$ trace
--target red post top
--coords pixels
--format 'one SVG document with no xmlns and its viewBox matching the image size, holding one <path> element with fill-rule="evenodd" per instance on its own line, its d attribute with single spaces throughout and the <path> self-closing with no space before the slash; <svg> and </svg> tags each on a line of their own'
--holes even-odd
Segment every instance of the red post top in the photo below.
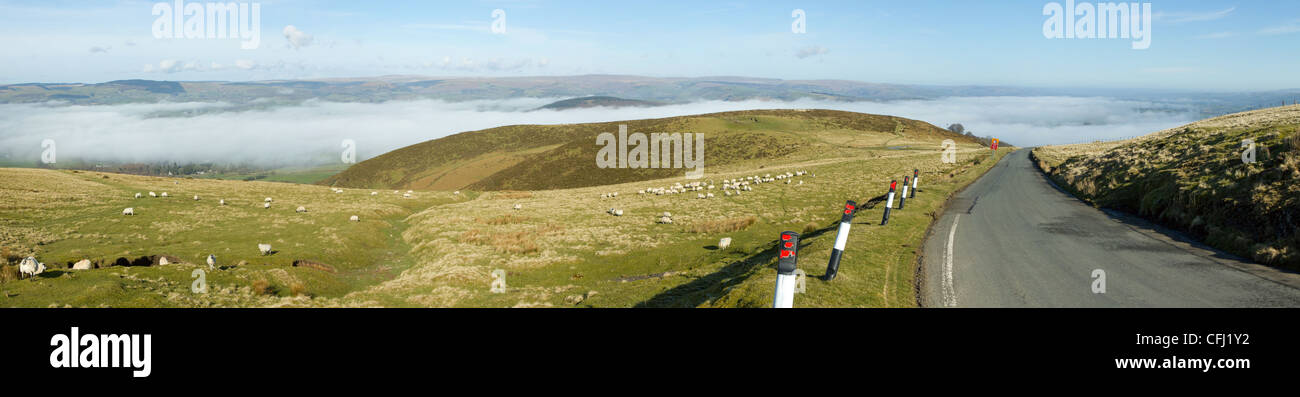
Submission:
<svg viewBox="0 0 1300 397">
<path fill-rule="evenodd" d="M 890 191 L 894 191 L 896 187 L 897 181 L 891 181 L 890 190 Z"/>
</svg>

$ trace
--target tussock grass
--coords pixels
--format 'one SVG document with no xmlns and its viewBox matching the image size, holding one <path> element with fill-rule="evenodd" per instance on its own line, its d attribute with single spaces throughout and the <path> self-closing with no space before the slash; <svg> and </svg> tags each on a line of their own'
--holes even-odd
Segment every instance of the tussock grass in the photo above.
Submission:
<svg viewBox="0 0 1300 397">
<path fill-rule="evenodd" d="M 250 287 L 254 294 L 263 295 L 274 295 L 275 291 L 269 281 L 262 279 L 254 281 Z"/>
<path fill-rule="evenodd" d="M 757 218 L 753 216 L 740 217 L 725 219 L 706 221 L 691 224 L 685 227 L 685 230 L 690 233 L 727 233 L 745 230 L 756 222 Z"/>
<path fill-rule="evenodd" d="M 499 225 L 520 224 L 529 222 L 531 218 L 511 214 L 507 214 L 485 220 L 481 222 L 490 225 Z"/>
<path fill-rule="evenodd" d="M 19 279 L 21 275 L 17 265 L 6 264 L 0 264 L 0 282 L 7 282 L 14 281 Z"/>
</svg>

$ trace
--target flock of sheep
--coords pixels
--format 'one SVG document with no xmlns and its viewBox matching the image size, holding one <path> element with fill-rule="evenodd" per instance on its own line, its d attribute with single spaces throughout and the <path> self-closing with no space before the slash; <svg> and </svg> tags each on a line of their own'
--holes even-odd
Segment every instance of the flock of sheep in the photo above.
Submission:
<svg viewBox="0 0 1300 397">
<path fill-rule="evenodd" d="M 43 272 L 46 268 L 44 263 L 39 262 L 33 257 L 28 257 L 19 263 L 20 277 L 25 276 L 29 278 Z M 93 268 L 92 262 L 88 259 L 82 259 L 74 264 L 70 269 L 75 270 L 88 270 Z M 273 252 L 270 244 L 258 244 L 258 250 L 263 255 L 269 255 Z M 158 193 L 151 191 L 146 194 L 152 198 L 169 198 L 169 192 Z M 211 254 L 206 257 L 206 262 L 210 269 L 216 266 L 216 256 Z M 136 216 L 136 211 L 134 207 L 129 207 L 122 210 L 122 216 Z M 274 199 L 267 196 L 263 201 L 263 209 L 270 209 Z M 295 213 L 306 213 L 307 209 L 303 206 L 299 206 L 295 209 Z M 331 191 L 338 194 L 344 193 L 344 189 L 331 187 Z M 359 215 L 351 215 L 348 221 L 359 222 Z M 408 190 L 402 197 L 411 198 L 415 191 Z M 144 197 L 145 193 L 134 193 L 134 199 L 140 199 Z M 164 257 L 160 259 L 159 264 L 169 264 L 168 260 Z M 227 202 L 223 199 L 219 199 L 218 206 L 225 206 Z M 193 201 L 201 201 L 200 195 L 193 195 Z M 370 196 L 377 196 L 378 192 L 371 191 Z M 398 195 L 401 191 L 394 191 Z M 454 194 L 459 195 L 459 190 Z"/>
<path fill-rule="evenodd" d="M 795 181 L 794 177 L 815 177 L 815 174 L 802 170 L 774 175 L 770 174 L 749 176 L 742 178 L 722 180 L 721 189 L 725 197 L 738 196 L 745 192 L 753 191 L 754 186 L 781 181 L 788 185 L 803 185 L 803 180 Z M 636 191 L 638 195 L 653 195 L 657 196 L 681 194 L 691 192 L 696 192 L 695 199 L 711 199 L 716 197 L 712 190 L 718 189 L 713 180 L 683 183 L 679 182 L 671 186 L 651 187 Z M 656 223 L 663 224 L 672 224 L 672 218 L 670 213 L 666 212 L 657 217 Z M 600 199 L 614 199 L 618 197 L 618 192 L 600 193 Z M 623 216 L 623 210 L 615 208 L 609 208 L 606 213 L 613 216 Z M 522 208 L 522 204 L 515 204 L 513 208 L 518 211 Z"/>
</svg>

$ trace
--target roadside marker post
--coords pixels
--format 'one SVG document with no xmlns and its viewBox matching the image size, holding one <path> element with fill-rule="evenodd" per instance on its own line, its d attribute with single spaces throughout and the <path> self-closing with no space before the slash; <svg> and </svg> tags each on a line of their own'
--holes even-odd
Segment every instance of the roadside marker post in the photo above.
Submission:
<svg viewBox="0 0 1300 397">
<path fill-rule="evenodd" d="M 887 200 L 881 225 L 883 226 L 888 224 L 889 218 L 893 203 L 897 181 L 891 181 L 890 188 L 887 196 Z"/>
<path fill-rule="evenodd" d="M 908 176 L 905 176 L 903 183 L 902 193 L 899 198 L 899 208 L 900 210 L 904 209 L 906 199 L 908 195 L 909 191 L 909 186 L 910 180 Z"/>
<path fill-rule="evenodd" d="M 845 205 L 840 225 L 837 233 L 835 242 L 824 278 L 827 281 L 833 280 L 837 274 L 843 251 L 846 245 L 853 218 L 857 210 L 856 203 L 850 199 Z"/>
<path fill-rule="evenodd" d="M 997 138 L 993 138 L 992 140 L 991 149 L 994 151 L 998 150 L 999 141 Z"/>
<path fill-rule="evenodd" d="M 919 176 L 919 169 L 914 169 L 912 180 L 911 192 L 909 197 L 914 198 L 918 186 Z"/>
<path fill-rule="evenodd" d="M 784 231 L 781 235 L 778 245 L 777 279 L 776 280 L 773 308 L 792 308 L 796 285 L 798 280 L 796 273 L 797 257 L 799 234 L 792 231 Z"/>
</svg>

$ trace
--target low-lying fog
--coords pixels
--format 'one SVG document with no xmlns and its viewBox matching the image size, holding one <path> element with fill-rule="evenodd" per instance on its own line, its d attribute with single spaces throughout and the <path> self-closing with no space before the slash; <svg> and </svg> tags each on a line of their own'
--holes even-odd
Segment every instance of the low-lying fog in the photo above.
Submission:
<svg viewBox="0 0 1300 397">
<path fill-rule="evenodd" d="M 275 166 L 340 160 L 343 139 L 355 140 L 358 161 L 408 145 L 460 132 L 514 124 L 546 124 L 596 122 L 663 117 L 749 109 L 818 108 L 900 116 L 925 121 L 941 127 L 959 122 L 976 135 L 997 137 L 1016 145 L 1027 146 L 1135 136 L 1185 124 L 1199 118 L 1191 107 L 1099 98 L 1061 97 L 959 97 L 942 99 L 885 102 L 777 101 L 708 101 L 648 108 L 592 108 L 560 110 L 532 110 L 561 98 L 527 98 L 504 100 L 456 102 L 425 100 L 378 103 L 345 103 L 318 101 L 253 110 L 222 103 L 179 103 L 73 106 L 62 104 L 0 104 L 0 160 L 36 160 L 42 152 L 42 140 L 53 139 L 58 160 L 102 160 L 136 162 L 173 161 L 179 163 L 247 163 Z"/>
</svg>

